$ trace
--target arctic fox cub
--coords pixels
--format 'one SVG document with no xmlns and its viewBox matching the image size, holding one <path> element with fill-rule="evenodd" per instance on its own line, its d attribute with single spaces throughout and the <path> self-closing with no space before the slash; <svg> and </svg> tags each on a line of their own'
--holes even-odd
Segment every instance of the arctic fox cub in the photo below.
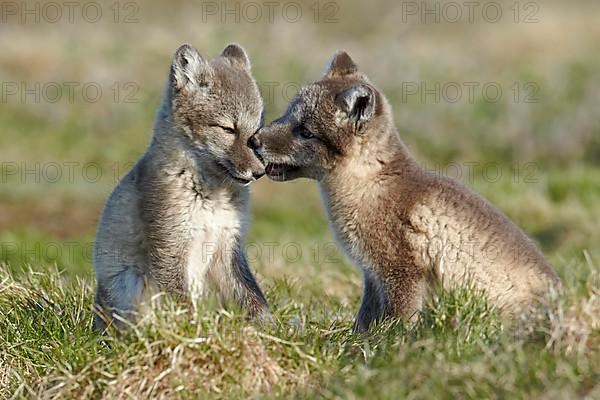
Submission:
<svg viewBox="0 0 600 400">
<path fill-rule="evenodd" d="M 220 56 L 210 61 L 205 60 L 192 46 L 184 45 L 177 50 L 172 63 L 165 95 L 155 123 L 154 133 L 148 149 L 132 170 L 121 180 L 108 199 L 98 227 L 94 255 L 97 282 L 95 327 L 102 329 L 116 314 L 132 321 L 148 286 L 189 297 L 196 304 L 209 285 L 217 290 L 222 300 L 232 299 L 252 316 L 259 319 L 269 315 L 268 305 L 248 265 L 244 249 L 249 197 L 248 184 L 264 175 L 264 166 L 250 146 L 249 139 L 262 125 L 263 102 L 256 83 L 250 73 L 250 61 L 241 46 L 233 44 L 226 47 Z"/>
</svg>

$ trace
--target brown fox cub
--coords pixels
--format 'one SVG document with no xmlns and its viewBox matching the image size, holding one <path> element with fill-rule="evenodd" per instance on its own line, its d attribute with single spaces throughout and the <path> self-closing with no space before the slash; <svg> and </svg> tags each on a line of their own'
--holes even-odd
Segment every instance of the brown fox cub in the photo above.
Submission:
<svg viewBox="0 0 600 400">
<path fill-rule="evenodd" d="M 116 187 L 107 201 L 98 227 L 94 254 L 97 282 L 96 305 L 105 314 L 95 319 L 96 328 L 101 328 L 116 315 L 132 320 L 148 286 L 189 297 L 195 304 L 210 284 L 224 300 L 232 299 L 254 317 L 261 318 L 269 314 L 267 303 L 250 270 L 243 249 L 247 223 L 249 192 L 247 185 L 264 174 L 264 167 L 247 141 L 262 125 L 263 102 L 256 84 L 250 73 L 250 63 L 244 50 L 236 45 L 228 45 L 221 55 L 208 62 L 192 47 L 183 44 L 177 51 L 173 59 L 164 98 L 156 120 L 152 140 L 144 155 Z"/>
<path fill-rule="evenodd" d="M 346 52 L 335 53 L 323 79 L 302 88 L 284 115 L 260 131 L 252 140 L 267 163 L 266 172 L 271 179 L 281 181 L 303 177 L 317 179 L 333 230 L 348 254 L 364 273 L 364 287 L 362 303 L 355 322 L 355 329 L 364 330 L 375 320 L 388 316 L 411 319 L 421 307 L 429 290 L 439 283 L 446 287 L 464 284 L 468 276 L 475 286 L 488 294 L 492 303 L 511 313 L 538 300 L 560 283 L 558 276 L 527 236 L 493 205 L 458 182 L 426 171 L 413 159 L 398 135 L 388 101 L 359 70 Z"/>
</svg>

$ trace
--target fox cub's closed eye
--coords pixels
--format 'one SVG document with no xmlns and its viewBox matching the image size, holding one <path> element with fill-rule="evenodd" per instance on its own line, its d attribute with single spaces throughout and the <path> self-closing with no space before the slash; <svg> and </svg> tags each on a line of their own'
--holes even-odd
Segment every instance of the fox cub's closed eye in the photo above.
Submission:
<svg viewBox="0 0 600 400">
<path fill-rule="evenodd" d="M 213 124 L 215 125 L 210 125 L 211 127 L 215 127 L 220 129 L 227 133 L 234 134 L 236 134 L 236 130 L 234 127 L 221 125 L 217 124 Z"/>
</svg>

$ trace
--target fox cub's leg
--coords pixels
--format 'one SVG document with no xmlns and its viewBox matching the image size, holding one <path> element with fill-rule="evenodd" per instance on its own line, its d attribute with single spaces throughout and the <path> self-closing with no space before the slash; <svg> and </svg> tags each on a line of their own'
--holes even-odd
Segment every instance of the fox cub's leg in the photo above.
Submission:
<svg viewBox="0 0 600 400">
<path fill-rule="evenodd" d="M 125 319 L 133 321 L 138 307 L 143 295 L 145 284 L 143 276 L 130 267 L 126 267 L 113 275 L 97 277 L 97 288 L 95 300 L 96 312 L 94 319 L 94 328 L 98 330 L 105 330 L 107 323 L 114 323 L 116 327 L 121 327 L 123 322 L 113 318 L 115 314 Z"/>
<path fill-rule="evenodd" d="M 405 273 L 399 273 L 393 276 L 387 276 L 381 279 L 373 273 L 365 272 L 365 280 L 362 304 L 356 318 L 354 326 L 354 331 L 363 331 L 367 330 L 370 324 L 383 318 L 390 317 L 400 318 L 406 321 L 414 321 L 418 316 L 418 311 L 421 309 L 426 290 L 426 278 L 419 273 L 408 272 L 409 267 L 406 269 L 398 268 L 398 271 L 408 271 Z"/>
<path fill-rule="evenodd" d="M 423 305 L 427 292 L 427 280 L 424 272 L 416 270 L 411 266 L 405 267 L 398 267 L 395 274 L 387 279 L 385 283 L 385 288 L 389 302 L 390 313 L 393 317 L 412 322 L 416 320 Z"/>
<path fill-rule="evenodd" d="M 364 285 L 361 305 L 355 320 L 353 330 L 356 332 L 365 332 L 373 322 L 379 320 L 384 317 L 386 304 L 383 288 L 376 278 L 369 271 L 364 271 Z"/>
<path fill-rule="evenodd" d="M 230 261 L 223 264 L 219 263 L 214 264 L 209 271 L 209 275 L 211 282 L 217 289 L 223 303 L 232 301 L 239 305 L 242 309 L 247 311 L 250 317 L 261 322 L 267 322 L 271 320 L 271 313 L 269 309 L 268 304 L 257 283 L 250 269 L 245 255 L 239 247 L 232 253 Z"/>
</svg>

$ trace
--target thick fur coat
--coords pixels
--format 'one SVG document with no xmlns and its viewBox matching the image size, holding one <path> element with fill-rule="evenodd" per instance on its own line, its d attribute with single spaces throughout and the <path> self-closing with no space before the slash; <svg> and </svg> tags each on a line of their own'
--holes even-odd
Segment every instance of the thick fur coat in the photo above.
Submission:
<svg viewBox="0 0 600 400">
<path fill-rule="evenodd" d="M 317 180 L 334 233 L 351 258 L 363 270 L 364 284 L 362 303 L 355 322 L 355 329 L 364 330 L 374 321 L 387 316 L 394 316 L 409 319 L 421 308 L 429 292 L 440 285 L 448 288 L 471 283 L 487 294 L 493 304 L 510 313 L 536 303 L 560 284 L 558 276 L 531 240 L 497 208 L 459 182 L 424 170 L 412 157 L 398 135 L 389 104 L 385 98 L 358 69 L 346 52 L 339 52 L 333 57 L 322 80 L 303 87 L 284 114 L 256 135 L 260 153 L 268 163 L 267 173 L 271 179 L 280 181 L 305 177 Z"/>
<path fill-rule="evenodd" d="M 96 304 L 99 312 L 95 324 L 100 329 L 117 314 L 132 321 L 149 288 L 177 294 L 190 298 L 195 306 L 209 287 L 215 288 L 223 301 L 232 300 L 254 317 L 261 319 L 269 313 L 266 301 L 249 268 L 244 251 L 244 241 L 247 225 L 249 193 L 248 184 L 264 174 L 264 167 L 247 141 L 262 125 L 263 103 L 257 86 L 250 73 L 250 63 L 244 50 L 236 45 L 229 45 L 219 57 L 207 62 L 192 46 L 184 45 L 177 50 L 172 63 L 163 102 L 158 113 L 151 143 L 144 155 L 116 187 L 108 199 L 98 226 L 94 254 L 97 282 Z"/>
</svg>

